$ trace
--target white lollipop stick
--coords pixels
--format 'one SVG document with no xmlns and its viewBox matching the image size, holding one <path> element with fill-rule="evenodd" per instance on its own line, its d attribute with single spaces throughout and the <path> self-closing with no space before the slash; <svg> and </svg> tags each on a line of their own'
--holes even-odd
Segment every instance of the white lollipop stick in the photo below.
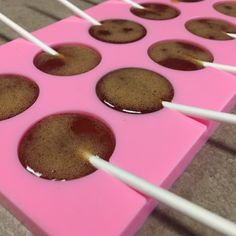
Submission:
<svg viewBox="0 0 236 236">
<path fill-rule="evenodd" d="M 234 33 L 225 33 L 232 38 L 236 39 L 236 34 Z"/>
<path fill-rule="evenodd" d="M 58 52 L 51 48 L 43 42 L 27 31 L 10 19 L 1 13 L 0 14 L 0 20 L 10 27 L 12 29 L 22 36 L 24 38 L 41 48 L 41 49 L 47 53 L 48 53 L 54 56 L 58 56 L 60 55 Z"/>
<path fill-rule="evenodd" d="M 131 187 L 139 191 L 144 194 L 153 198 L 182 213 L 196 220 L 217 231 L 226 235 L 236 235 L 236 224 L 203 208 L 188 201 L 168 191 L 154 185 L 147 181 L 108 162 L 102 159 L 97 156 L 88 156 L 89 162 L 96 168 L 104 171 L 114 176 Z"/>
<path fill-rule="evenodd" d="M 122 0 L 122 1 L 131 5 L 135 8 L 141 9 L 145 9 L 146 8 L 141 5 L 131 0 Z"/>
<path fill-rule="evenodd" d="M 196 107 L 183 105 L 170 102 L 163 101 L 162 103 L 163 107 L 178 111 L 184 114 L 198 118 L 202 118 L 212 120 L 229 123 L 236 124 L 236 115 L 223 112 L 220 112 L 206 109 L 198 108 Z"/>
<path fill-rule="evenodd" d="M 185 57 L 189 59 L 190 61 L 194 61 L 200 64 L 205 67 L 211 67 L 216 69 L 221 70 L 232 73 L 236 74 L 236 66 L 234 66 L 222 64 L 212 62 L 204 61 L 188 56 L 185 55 Z"/>
<path fill-rule="evenodd" d="M 236 74 L 236 66 L 227 65 L 223 64 L 215 63 L 203 61 L 198 61 L 205 67 L 210 67 L 221 70 L 232 73 Z"/>
<path fill-rule="evenodd" d="M 82 18 L 88 21 L 94 25 L 99 25 L 97 26 L 101 25 L 101 23 L 86 13 L 70 2 L 66 0 L 56 0 L 59 2 L 69 9 L 70 10 L 77 15 L 78 15 Z"/>
</svg>

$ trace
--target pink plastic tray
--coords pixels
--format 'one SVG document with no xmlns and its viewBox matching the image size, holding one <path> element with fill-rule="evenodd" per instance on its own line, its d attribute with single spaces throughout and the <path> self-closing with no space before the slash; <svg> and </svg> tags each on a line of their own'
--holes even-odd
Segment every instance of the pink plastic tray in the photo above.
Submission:
<svg viewBox="0 0 236 236">
<path fill-rule="evenodd" d="M 150 21 L 135 16 L 129 11 L 130 6 L 118 1 L 108 1 L 87 11 L 99 20 L 114 18 L 128 19 L 141 23 L 147 30 L 147 36 L 141 40 L 133 43 L 121 45 L 114 45 L 98 41 L 87 34 L 90 24 L 83 20 L 76 17 L 71 17 L 35 32 L 35 35 L 50 45 L 74 43 L 84 44 L 94 48 L 102 55 L 102 62 L 94 69 L 84 74 L 65 78 L 45 74 L 34 67 L 33 59 L 40 49 L 23 39 L 19 39 L 0 47 L 0 74 L 11 73 L 23 75 L 30 78 L 36 82 L 40 88 L 40 95 L 36 102 L 29 109 L 15 117 L 0 122 L 0 202 L 10 209 L 35 235 L 72 236 L 79 235 L 88 236 L 95 235 L 112 236 L 134 234 L 143 222 L 155 205 L 153 201 L 136 192 L 105 173 L 98 171 L 84 178 L 65 182 L 58 182 L 41 179 L 32 175 L 23 168 L 18 160 L 17 150 L 20 141 L 25 132 L 37 121 L 49 115 L 66 112 L 86 112 L 102 119 L 111 127 L 116 137 L 116 149 L 110 161 L 145 178 L 158 185 L 168 188 L 183 171 L 216 127 L 216 123 L 197 120 L 167 109 L 144 115 L 132 115 L 114 111 L 100 102 L 95 93 L 95 87 L 98 80 L 105 74 L 115 69 L 127 67 L 139 67 L 152 70 L 165 76 L 173 84 L 175 91 L 174 102 L 197 106 L 221 111 L 230 109 L 235 102 L 236 88 L 236 79 L 233 75 L 213 69 L 205 69 L 193 72 L 185 72 L 168 69 L 156 64 L 148 57 L 147 52 L 148 47 L 157 41 L 173 39 L 188 41 L 199 44 L 211 51 L 214 56 L 216 62 L 233 62 L 235 56 L 230 53 L 234 46 L 235 41 L 226 41 L 222 42 L 203 39 L 189 33 L 184 27 L 184 23 L 191 18 L 210 16 L 230 21 L 236 23 L 232 17 L 227 17 L 215 11 L 211 6 L 217 1 L 210 0 L 196 3 L 183 3 L 173 4 L 182 12 L 179 17 L 171 20 L 161 21 Z M 168 1 L 160 0 L 158 2 L 166 3 Z"/>
</svg>

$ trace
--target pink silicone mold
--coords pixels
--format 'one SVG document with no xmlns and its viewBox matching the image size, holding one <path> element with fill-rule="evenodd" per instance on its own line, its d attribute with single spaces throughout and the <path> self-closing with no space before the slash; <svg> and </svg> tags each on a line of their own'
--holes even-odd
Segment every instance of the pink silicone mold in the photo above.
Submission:
<svg viewBox="0 0 236 236">
<path fill-rule="evenodd" d="M 164 40 L 174 39 L 193 42 L 207 48 L 214 56 L 216 62 L 230 62 L 229 58 L 233 59 L 233 55 L 227 54 L 232 50 L 234 41 L 219 42 L 207 40 L 191 34 L 185 29 L 184 24 L 187 20 L 196 17 L 212 16 L 233 22 L 234 20 L 216 12 L 212 7 L 213 3 L 218 2 L 209 0 L 196 3 L 182 3 L 174 4 L 181 12 L 180 16 L 174 19 L 163 21 L 152 21 L 140 18 L 132 14 L 129 6 L 119 1 L 108 1 L 87 11 L 99 20 L 114 18 L 130 19 L 143 25 L 147 30 L 146 37 L 134 43 L 119 45 L 110 44 L 96 40 L 90 36 L 88 32 L 90 24 L 83 20 L 76 17 L 70 17 L 38 31 L 34 34 L 50 45 L 77 43 L 85 44 L 97 50 L 102 55 L 102 61 L 97 67 L 86 73 L 74 76 L 60 77 L 46 74 L 36 69 L 32 60 L 39 51 L 37 47 L 21 38 L 0 47 L 0 74 L 13 73 L 26 76 L 35 81 L 40 89 L 39 98 L 29 109 L 15 117 L 0 122 L 0 201 L 37 235 L 46 235 L 69 236 L 80 235 L 87 236 L 96 235 L 111 236 L 134 234 L 155 205 L 153 201 L 133 190 L 105 173 L 98 171 L 86 177 L 66 182 L 49 181 L 35 177 L 24 169 L 18 160 L 17 152 L 19 143 L 23 135 L 35 122 L 49 115 L 65 112 L 83 112 L 93 114 L 106 122 L 112 129 L 116 137 L 116 148 L 111 158 L 111 162 L 137 174 L 158 185 L 168 188 L 177 178 L 191 161 L 196 153 L 216 127 L 216 123 L 197 120 L 166 109 L 154 113 L 142 115 L 131 115 L 115 111 L 102 104 L 96 96 L 95 88 L 98 80 L 105 74 L 115 69 L 127 67 L 139 67 L 152 70 L 165 76 L 172 84 L 175 90 L 174 102 L 197 106 L 221 111 L 230 109 L 235 102 L 236 86 L 236 79 L 233 75 L 210 68 L 192 72 L 177 71 L 165 68 L 153 62 L 147 54 L 147 50 L 153 43 Z M 164 0 L 158 2 L 167 3 Z"/>
</svg>

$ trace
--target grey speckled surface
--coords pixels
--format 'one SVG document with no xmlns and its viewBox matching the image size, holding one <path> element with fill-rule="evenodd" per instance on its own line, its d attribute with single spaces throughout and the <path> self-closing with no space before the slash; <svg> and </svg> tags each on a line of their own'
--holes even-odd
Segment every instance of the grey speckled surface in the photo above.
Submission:
<svg viewBox="0 0 236 236">
<path fill-rule="evenodd" d="M 220 129 L 216 132 L 196 157 L 194 161 L 178 180 L 171 190 L 179 195 L 192 201 L 215 212 L 236 222 L 236 130 L 236 126 L 230 125 L 221 125 Z M 54 0 L 36 0 L 32 1 L 26 0 L 0 0 L 1 11 L 9 16 L 30 31 L 33 31 L 71 14 Z M 219 235 L 214 232 L 184 216 L 162 205 L 161 205 L 150 216 L 137 234 L 137 236 L 155 236 L 159 235 L 172 236 L 197 236 L 204 235 L 208 236 Z M 17 220 L 3 208 L 0 207 L 0 236 L 31 236 L 30 232 Z M 18 36 L 0 22 L 0 43 L 4 43 Z M 95 0 L 73 0 L 73 2 L 82 8 L 87 8 L 97 3 Z"/>
</svg>

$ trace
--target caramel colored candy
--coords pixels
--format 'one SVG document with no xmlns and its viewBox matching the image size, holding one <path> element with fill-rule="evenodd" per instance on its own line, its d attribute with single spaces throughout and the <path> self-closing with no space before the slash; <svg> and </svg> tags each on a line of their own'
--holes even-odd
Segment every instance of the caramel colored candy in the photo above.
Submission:
<svg viewBox="0 0 236 236">
<path fill-rule="evenodd" d="M 30 107 L 35 102 L 38 97 L 39 93 L 39 89 L 35 82 L 32 81 L 22 76 L 16 75 L 9 75 L 5 74 L 7 75 L 0 75 L 0 121 L 3 120 L 13 117 L 21 113 Z"/>
<path fill-rule="evenodd" d="M 232 16 L 232 17 L 236 17 L 236 2 L 230 1 L 225 2 L 224 0 L 224 2 L 220 2 L 215 4 L 214 7 L 217 11 L 225 15 Z"/>
<path fill-rule="evenodd" d="M 159 3 L 144 3 L 142 4 L 141 5 L 146 8 L 145 9 L 131 8 L 131 11 L 133 14 L 142 18 L 153 20 L 166 20 L 174 18 L 178 16 L 179 16 L 180 12 L 175 8 L 168 5 L 163 4 Z"/>
<path fill-rule="evenodd" d="M 207 61 L 211 62 L 213 61 L 213 57 L 209 52 L 198 46 L 186 42 L 174 41 L 162 41 L 164 42 L 159 42 L 154 44 L 148 49 L 148 53 L 151 59 L 157 63 L 163 66 L 171 69 L 187 71 L 198 70 L 204 68 L 202 64 L 197 61 L 198 60 L 203 61 Z"/>
<path fill-rule="evenodd" d="M 196 35 L 207 39 L 218 40 L 231 40 L 234 38 L 232 38 L 225 33 L 236 33 L 236 27 L 232 24 L 222 20 L 210 19 L 197 19 L 195 20 L 191 20 L 186 23 L 185 26 L 190 32 Z"/>
<path fill-rule="evenodd" d="M 163 108 L 162 101 L 171 101 L 174 95 L 174 91 L 172 85 L 167 79 L 160 75 L 152 71 L 144 69 L 136 68 L 125 68 L 110 72 L 100 79 L 96 87 L 97 96 L 103 103 L 116 110 L 128 113 L 138 114 L 155 112 Z"/>
<path fill-rule="evenodd" d="M 63 45 L 54 48 L 62 56 L 53 56 L 47 53 L 43 52 L 36 56 L 34 60 L 34 65 L 40 70 L 48 74 L 60 76 L 69 76 L 81 74 L 89 71 L 96 67 L 100 63 L 101 57 L 99 53 L 93 49 L 83 45 Z"/>
<path fill-rule="evenodd" d="M 89 31 L 91 35 L 92 36 L 98 40 L 105 42 L 110 43 L 118 44 L 129 43 L 140 40 L 141 39 L 146 35 L 146 29 L 141 25 L 135 22 L 127 20 L 119 19 L 114 19 L 110 20 L 107 20 L 101 21 L 102 25 L 100 26 L 92 26 Z"/>
<path fill-rule="evenodd" d="M 37 123 L 27 131 L 20 144 L 19 151 L 19 159 L 23 166 L 32 173 L 39 177 L 51 180 L 69 180 L 79 178 L 85 176 L 94 172 L 95 170 L 86 158 L 89 155 L 97 155 L 105 160 L 109 160 L 115 148 L 115 138 L 111 130 L 102 122 L 90 116 L 82 114 L 75 114 L 65 114 L 53 115 L 43 119 Z"/>
</svg>

